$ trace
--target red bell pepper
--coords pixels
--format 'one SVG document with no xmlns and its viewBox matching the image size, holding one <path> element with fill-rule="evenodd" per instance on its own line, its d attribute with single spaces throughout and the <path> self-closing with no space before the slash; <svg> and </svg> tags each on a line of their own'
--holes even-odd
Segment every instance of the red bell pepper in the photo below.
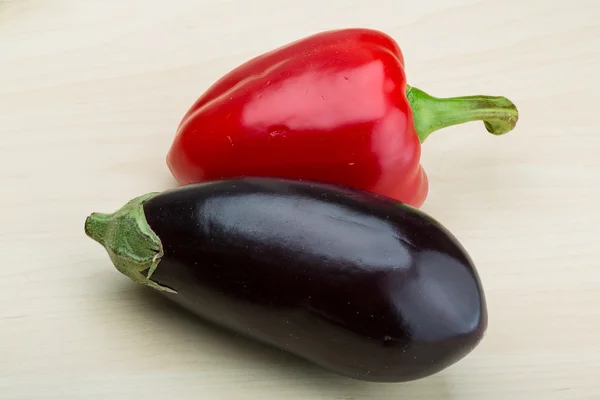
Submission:
<svg viewBox="0 0 600 400">
<path fill-rule="evenodd" d="M 247 176 L 277 177 L 312 180 L 345 185 L 385 195 L 416 207 L 422 206 L 428 191 L 428 179 L 420 163 L 421 143 L 433 132 L 441 128 L 477 120 L 483 121 L 488 132 L 497 135 L 505 134 L 515 127 L 518 117 L 516 106 L 505 97 L 477 96 L 437 99 L 406 83 L 403 55 L 397 43 L 387 34 L 372 29 L 344 29 L 324 32 L 296 41 L 247 61 L 218 80 L 198 99 L 184 116 L 167 157 L 167 164 L 180 185 L 210 180 Z"/>
</svg>

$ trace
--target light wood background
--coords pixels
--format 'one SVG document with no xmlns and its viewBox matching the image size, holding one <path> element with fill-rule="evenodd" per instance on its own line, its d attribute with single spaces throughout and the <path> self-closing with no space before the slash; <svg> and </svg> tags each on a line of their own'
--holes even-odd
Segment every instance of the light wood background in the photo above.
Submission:
<svg viewBox="0 0 600 400">
<path fill-rule="evenodd" d="M 381 1 L 335 0 L 251 0 L 153 1 L 3 0 L 0 9 L 0 400 L 88 399 L 272 399 L 303 400 L 322 399 L 509 400 L 600 399 L 600 160 L 600 4 L 597 0 L 557 2 L 530 0 Z M 521 110 L 517 130 L 501 138 L 487 134 L 480 122 L 447 129 L 431 136 L 424 146 L 423 162 L 431 181 L 431 192 L 423 209 L 438 218 L 459 237 L 478 265 L 489 303 L 490 326 L 484 341 L 468 358 L 430 378 L 406 384 L 371 384 L 342 378 L 216 329 L 171 306 L 116 272 L 101 248 L 83 235 L 83 221 L 90 211 L 111 211 L 138 194 L 175 186 L 163 160 L 179 120 L 198 95 L 225 72 L 255 55 L 317 31 L 356 26 L 382 29 L 398 40 L 406 56 L 409 83 L 436 95 L 498 94 L 511 98 Z"/>
</svg>

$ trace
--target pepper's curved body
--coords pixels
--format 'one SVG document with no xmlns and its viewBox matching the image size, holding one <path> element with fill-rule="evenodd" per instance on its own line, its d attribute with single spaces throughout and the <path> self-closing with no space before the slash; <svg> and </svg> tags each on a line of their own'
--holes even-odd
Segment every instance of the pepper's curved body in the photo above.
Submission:
<svg viewBox="0 0 600 400">
<path fill-rule="evenodd" d="M 454 236 L 436 221 L 419 210 L 371 193 L 321 184 L 273 179 L 253 179 L 249 178 L 186 186 L 134 200 L 114 215 L 91 215 L 86 223 L 86 233 L 106 247 L 118 269 L 137 281 L 159 289 L 169 298 L 200 316 L 231 330 L 292 353 L 339 374 L 362 380 L 396 382 L 418 379 L 436 373 L 463 358 L 479 344 L 487 325 L 486 303 L 480 280 L 469 256 Z M 140 230 L 130 224 L 134 215 L 138 219 Z"/>
<path fill-rule="evenodd" d="M 420 164 L 421 142 L 432 131 L 442 127 L 481 118 L 472 115 L 475 108 L 480 111 L 500 98 L 477 97 L 484 102 L 474 108 L 473 99 L 461 98 L 450 107 L 416 89 L 412 94 L 406 83 L 403 54 L 395 41 L 388 35 L 375 30 L 357 28 L 329 31 L 307 37 L 252 59 L 222 77 L 201 96 L 184 116 L 167 157 L 167 163 L 174 177 L 182 184 L 229 178 L 256 176 L 311 180 L 344 185 L 385 195 L 416 207 L 422 206 L 428 191 L 428 179 Z M 502 114 L 495 103 L 494 118 Z M 510 111 L 516 111 L 509 101 L 507 100 Z M 415 108 L 420 110 L 417 115 L 413 114 Z"/>
</svg>

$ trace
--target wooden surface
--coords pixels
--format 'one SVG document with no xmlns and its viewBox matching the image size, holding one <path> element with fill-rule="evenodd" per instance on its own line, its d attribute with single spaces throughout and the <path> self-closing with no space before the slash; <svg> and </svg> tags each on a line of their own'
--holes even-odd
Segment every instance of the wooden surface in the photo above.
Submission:
<svg viewBox="0 0 600 400">
<path fill-rule="evenodd" d="M 507 400 L 600 399 L 600 258 L 598 252 L 600 214 L 600 124 L 597 110 L 600 105 L 600 5 L 596 0 L 559 2 L 528 0 L 387 1 L 307 0 L 297 3 L 271 0 L 129 1 L 0 0 L 0 259 L 0 399 L 179 399 L 330 399 Z M 134 195 L 175 186 L 163 160 L 179 120 L 198 95 L 218 77 L 250 57 L 317 31 L 357 25 L 385 30 L 398 40 L 405 54 L 409 82 L 435 95 L 498 94 L 511 98 L 519 107 L 521 119 L 515 131 L 501 138 L 489 136 L 479 122 L 437 132 L 424 145 L 423 163 L 431 180 L 431 192 L 423 209 L 441 221 L 459 237 L 478 265 L 489 303 L 490 326 L 484 341 L 470 356 L 434 377 L 407 384 L 370 384 L 341 378 L 277 352 L 227 334 L 189 316 L 125 278 L 112 267 L 104 251 L 83 234 L 83 221 L 90 211 L 112 211 Z"/>
</svg>

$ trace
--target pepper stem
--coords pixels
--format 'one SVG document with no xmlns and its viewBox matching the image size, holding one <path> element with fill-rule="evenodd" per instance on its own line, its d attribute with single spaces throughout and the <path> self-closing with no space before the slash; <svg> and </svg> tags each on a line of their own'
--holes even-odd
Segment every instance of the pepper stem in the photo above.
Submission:
<svg viewBox="0 0 600 400">
<path fill-rule="evenodd" d="M 470 96 L 447 98 L 436 98 L 414 87 L 407 86 L 407 97 L 413 111 L 415 129 L 420 140 L 422 143 L 432 133 L 443 128 L 474 121 L 483 121 L 488 132 L 494 135 L 503 135 L 514 129 L 518 120 L 518 111 L 516 107 L 509 99 L 499 96 Z"/>
<path fill-rule="evenodd" d="M 148 194 L 134 198 L 118 210 L 112 214 L 98 213 L 92 213 L 85 220 L 85 231 L 86 235 L 104 247 L 116 269 L 136 282 L 161 291 L 176 293 L 174 290 L 160 285 L 150 279 L 157 267 L 164 253 L 160 239 L 150 228 L 144 214 L 143 203 L 157 193 L 148 193 Z"/>
</svg>

